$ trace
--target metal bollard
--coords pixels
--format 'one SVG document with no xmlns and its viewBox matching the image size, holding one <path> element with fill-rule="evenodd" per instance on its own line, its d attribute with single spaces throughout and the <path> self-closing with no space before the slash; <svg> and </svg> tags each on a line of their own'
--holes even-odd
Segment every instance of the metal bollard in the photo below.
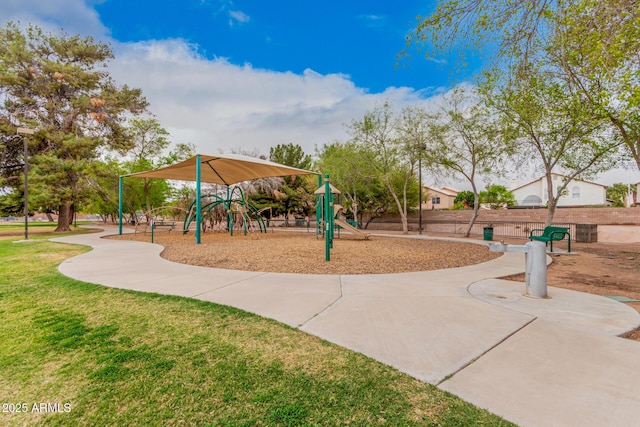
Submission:
<svg viewBox="0 0 640 427">
<path fill-rule="evenodd" d="M 526 287 L 525 295 L 538 298 L 548 298 L 547 291 L 547 275 L 546 252 L 546 245 L 542 242 L 536 241 L 532 241 L 525 244 L 526 250 L 525 249 Z"/>
<path fill-rule="evenodd" d="M 547 292 L 547 274 L 546 251 L 546 245 L 542 242 L 532 241 L 522 245 L 510 245 L 503 242 L 490 244 L 488 249 L 493 252 L 525 252 L 525 281 L 526 283 L 525 296 L 537 298 L 549 298 Z"/>
</svg>

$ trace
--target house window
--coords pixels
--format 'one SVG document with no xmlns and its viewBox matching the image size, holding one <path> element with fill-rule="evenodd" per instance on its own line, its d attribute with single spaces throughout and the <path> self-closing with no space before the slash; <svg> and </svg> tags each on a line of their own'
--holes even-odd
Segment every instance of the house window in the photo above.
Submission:
<svg viewBox="0 0 640 427">
<path fill-rule="evenodd" d="M 523 205 L 528 206 L 541 206 L 542 204 L 542 200 L 539 196 L 535 195 L 529 195 L 524 199 L 523 204 Z"/>
<path fill-rule="evenodd" d="M 440 204 L 440 197 L 433 197 L 432 200 L 432 204 L 435 205 Z"/>
<path fill-rule="evenodd" d="M 575 199 L 579 199 L 580 197 L 580 187 L 578 186 L 574 186 L 572 189 L 572 198 Z"/>
</svg>

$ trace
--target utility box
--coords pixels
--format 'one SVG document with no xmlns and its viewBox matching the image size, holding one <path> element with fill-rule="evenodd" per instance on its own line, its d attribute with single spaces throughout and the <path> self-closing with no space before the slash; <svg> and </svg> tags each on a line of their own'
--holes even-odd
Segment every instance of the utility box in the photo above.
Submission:
<svg viewBox="0 0 640 427">
<path fill-rule="evenodd" d="M 583 243 L 597 243 L 597 224 L 576 224 L 576 232 L 575 241 Z"/>
</svg>

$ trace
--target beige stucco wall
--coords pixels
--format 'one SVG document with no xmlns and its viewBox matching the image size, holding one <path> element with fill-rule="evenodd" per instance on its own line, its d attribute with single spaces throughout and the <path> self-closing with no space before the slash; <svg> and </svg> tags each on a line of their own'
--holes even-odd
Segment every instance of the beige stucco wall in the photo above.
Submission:
<svg viewBox="0 0 640 427">
<path fill-rule="evenodd" d="M 598 242 L 605 243 L 640 243 L 640 226 L 612 225 L 598 225 L 598 237 L 597 235 Z"/>
<path fill-rule="evenodd" d="M 431 188 L 425 187 L 424 190 L 425 191 L 424 195 L 423 210 L 442 209 L 448 209 L 452 207 L 454 203 L 455 196 L 448 195 Z M 432 202 L 433 197 L 440 197 L 440 203 L 434 206 Z"/>
</svg>

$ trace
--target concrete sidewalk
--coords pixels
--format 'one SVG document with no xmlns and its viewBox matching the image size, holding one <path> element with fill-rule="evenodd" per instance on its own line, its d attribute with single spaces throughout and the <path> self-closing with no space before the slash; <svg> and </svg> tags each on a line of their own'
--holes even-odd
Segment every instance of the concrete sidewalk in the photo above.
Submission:
<svg viewBox="0 0 640 427">
<path fill-rule="evenodd" d="M 112 229 L 101 233 L 51 239 L 60 242 L 90 245 L 94 250 L 62 262 L 59 270 L 69 277 L 106 286 L 196 298 L 236 307 L 274 319 L 350 349 L 360 352 L 422 380 L 436 385 L 518 424 L 530 426 L 636 426 L 640 415 L 640 343 L 616 337 L 640 325 L 640 314 L 625 305 L 605 298 L 556 288 L 549 288 L 550 299 L 533 299 L 522 296 L 524 284 L 494 278 L 524 271 L 524 254 L 512 253 L 479 265 L 445 270 L 383 275 L 307 275 L 234 271 L 177 264 L 160 258 L 161 246 L 146 243 L 100 239 L 117 231 Z"/>
</svg>

